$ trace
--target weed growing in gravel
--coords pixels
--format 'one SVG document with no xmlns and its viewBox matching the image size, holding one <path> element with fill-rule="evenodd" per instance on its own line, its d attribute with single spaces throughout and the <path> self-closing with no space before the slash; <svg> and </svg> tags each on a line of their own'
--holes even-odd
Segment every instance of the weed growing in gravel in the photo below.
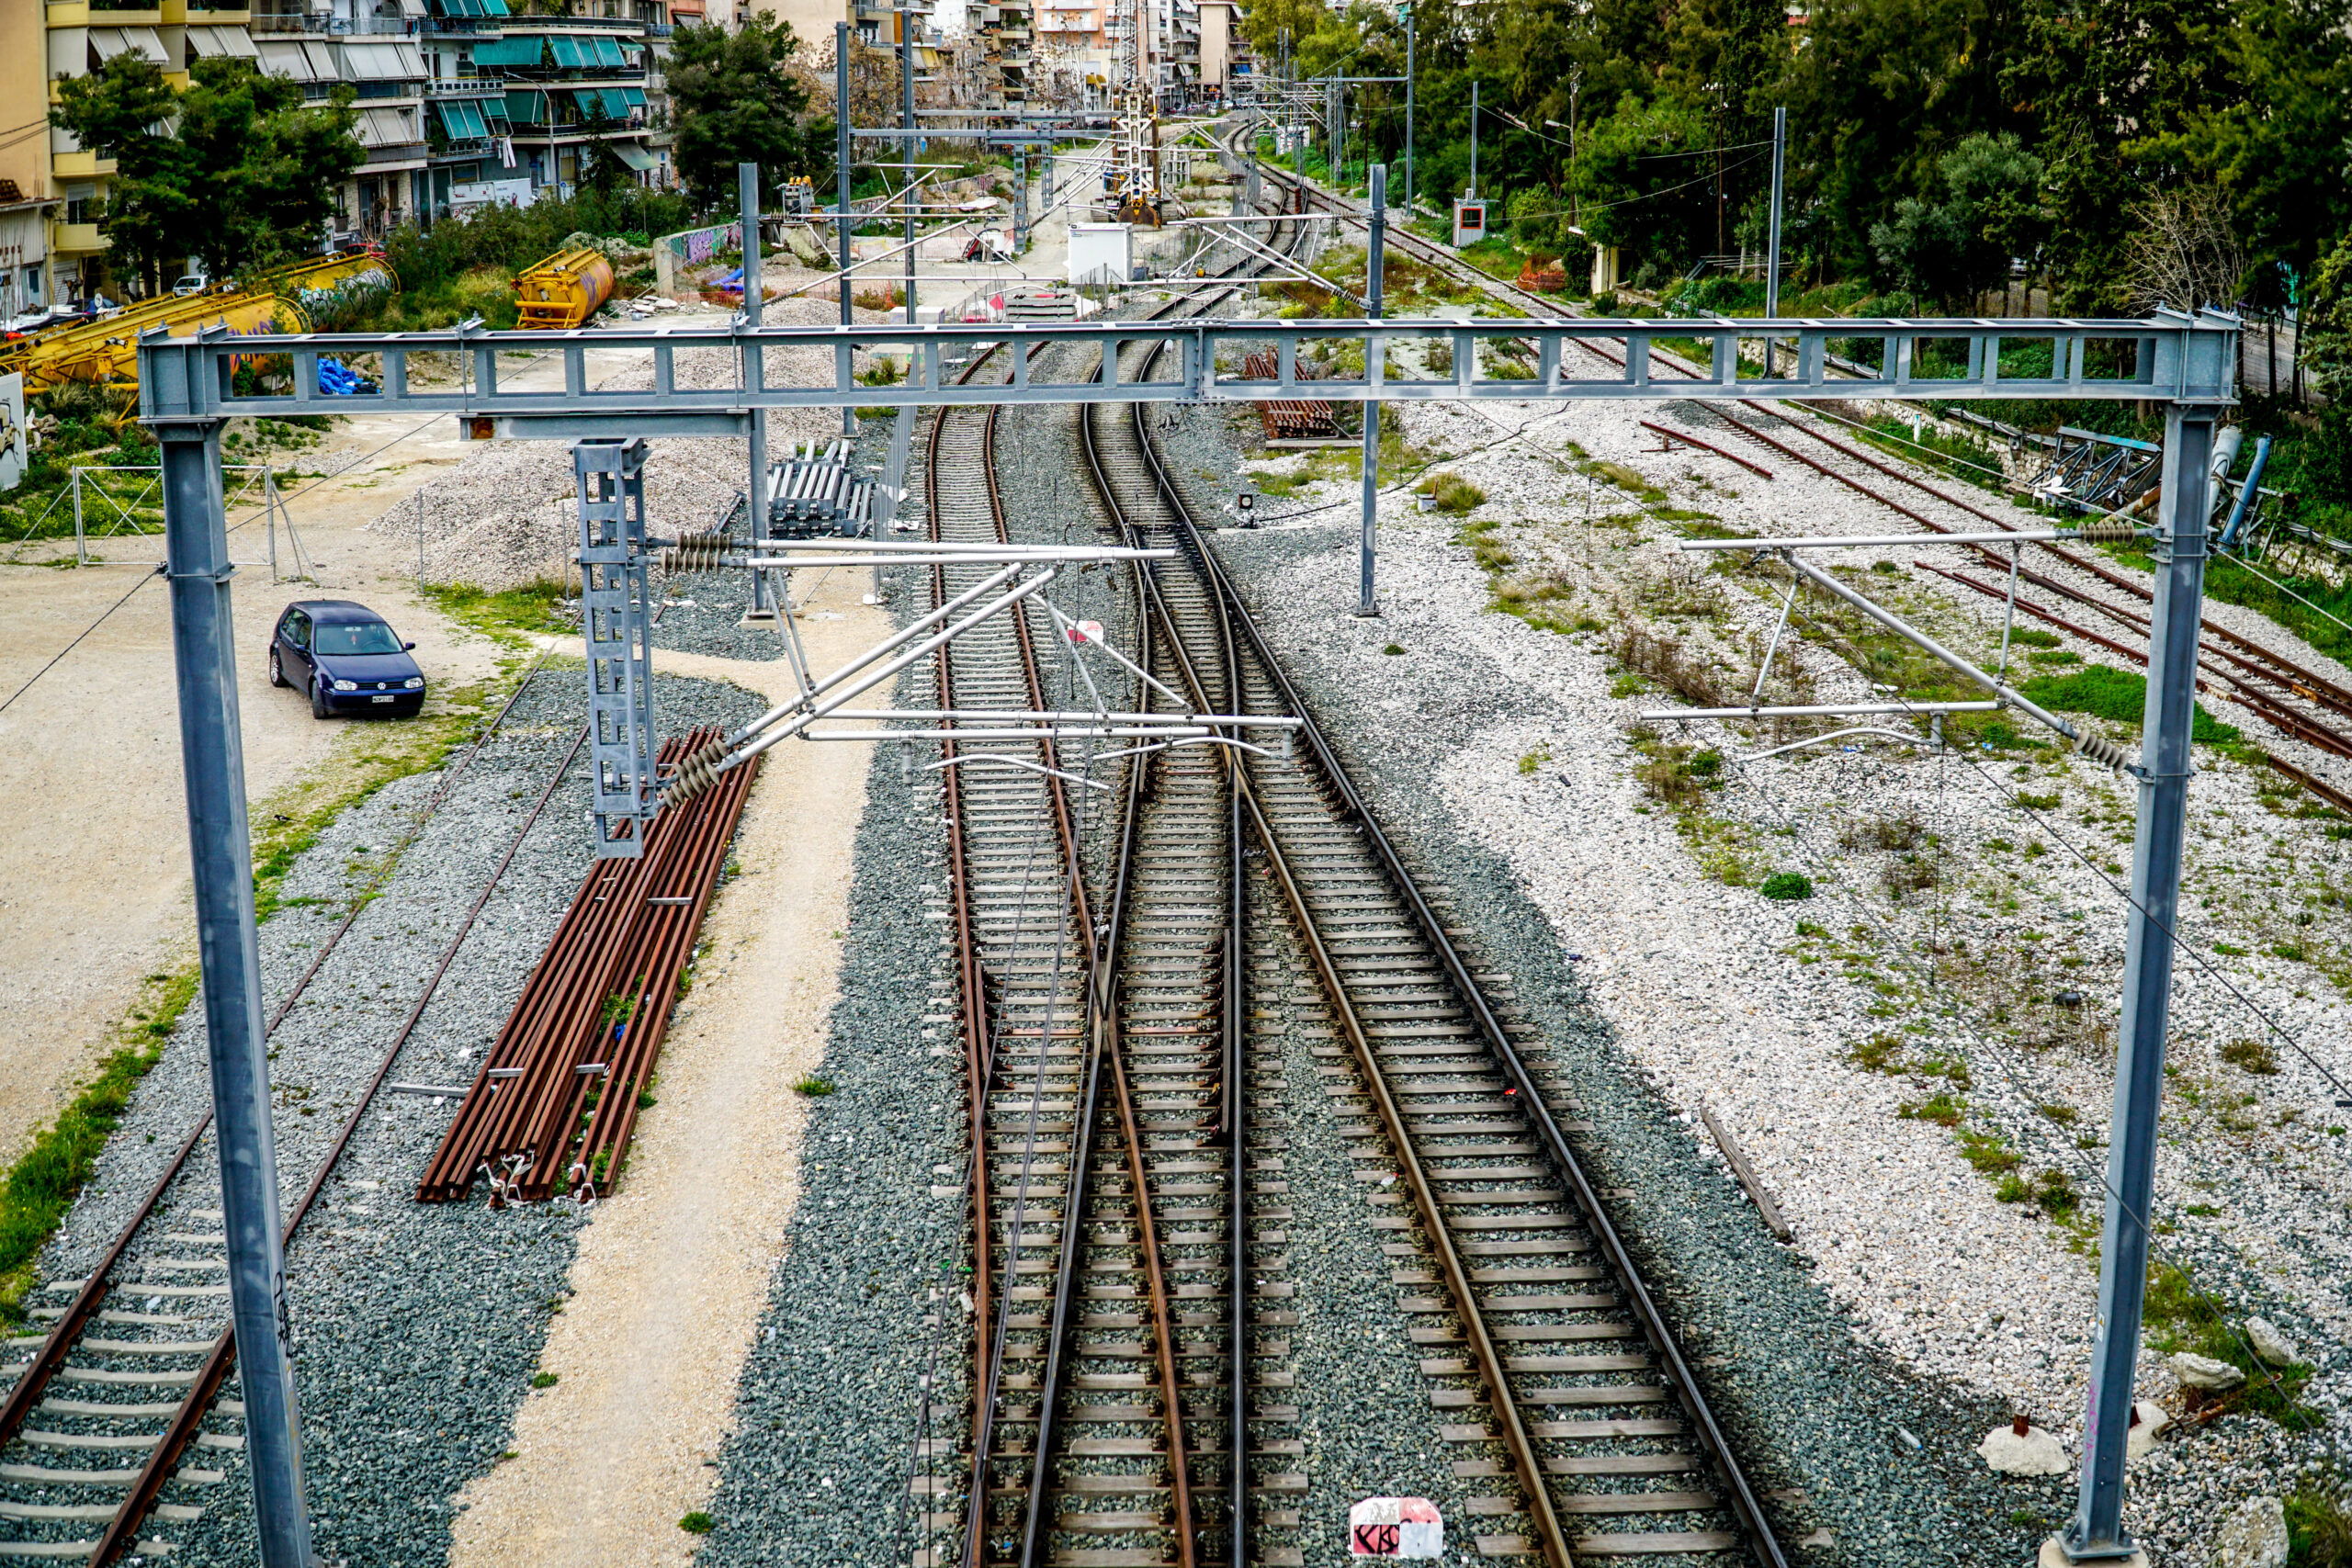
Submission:
<svg viewBox="0 0 2352 1568">
<path fill-rule="evenodd" d="M 148 975 L 139 1007 L 117 1031 L 117 1045 L 102 1064 L 97 1077 L 41 1132 L 0 1180 L 0 1322 L 12 1324 L 23 1321 L 22 1300 L 35 1281 L 34 1260 L 86 1180 L 133 1088 L 160 1057 L 164 1043 L 196 993 L 198 976 L 194 964 L 178 973 Z"/>
<path fill-rule="evenodd" d="M 526 634 L 567 634 L 575 630 L 575 621 L 560 609 L 570 593 L 565 584 L 544 577 L 521 586 L 493 592 L 468 583 L 424 585 L 424 592 L 446 615 L 492 640 L 512 648 L 526 647 Z"/>
<path fill-rule="evenodd" d="M 1518 762 L 1518 771 L 1522 775 L 1532 775 L 1545 762 L 1552 759 L 1547 746 L 1539 745 L 1536 749 L 1521 755 Z"/>
<path fill-rule="evenodd" d="M 1898 1115 L 1903 1118 L 1930 1121 L 1948 1129 L 1958 1127 L 1964 1111 L 1964 1103 L 1947 1092 L 1939 1092 L 1923 1101 L 1905 1104 L 1898 1107 Z"/>
<path fill-rule="evenodd" d="M 2199 1291 L 2185 1272 L 2172 1264 L 2158 1261 L 2151 1269 L 2143 1311 L 2147 1345 L 2163 1354 L 2186 1350 L 2236 1366 L 2246 1374 L 2246 1382 L 2237 1389 L 2211 1395 L 2187 1391 L 2194 1401 L 2190 1411 L 2201 1419 L 2234 1412 L 2264 1416 L 2289 1431 L 2312 1431 L 2324 1425 L 2324 1417 L 2300 1403 L 2300 1397 L 2313 1371 L 2310 1366 L 2271 1367 L 2256 1357 L 2241 1334 L 2231 1328 L 2215 1302 Z"/>
<path fill-rule="evenodd" d="M 831 1080 L 820 1076 L 812 1074 L 802 1076 L 793 1086 L 795 1091 L 806 1097 L 816 1098 L 830 1095 L 835 1091 L 835 1086 Z"/>
<path fill-rule="evenodd" d="M 530 1386 L 535 1389 L 544 1389 L 557 1385 L 560 1381 L 559 1374 L 543 1371 L 533 1375 L 530 1381 Z"/>
<path fill-rule="evenodd" d="M 2341 1483 L 2332 1480 L 2324 1485 L 2311 1485 L 2288 1496 L 2284 1504 L 2290 1540 L 2288 1568 L 2352 1568 L 2352 1509 Z"/>
<path fill-rule="evenodd" d="M 2269 1046 L 2258 1040 L 2248 1037 L 2235 1040 L 2222 1046 L 2220 1051 L 2221 1057 L 2251 1075 L 2276 1075 L 2279 1069 L 2276 1055 Z"/>
<path fill-rule="evenodd" d="M 1778 901 L 1799 900 L 1812 897 L 1814 889 L 1810 880 L 1801 873 L 1781 871 L 1766 878 L 1758 890 L 1764 897 Z"/>
<path fill-rule="evenodd" d="M 682 1530 L 697 1535 L 709 1533 L 716 1525 L 712 1515 L 697 1509 L 684 1515 L 679 1521 L 679 1527 Z"/>
<path fill-rule="evenodd" d="M 1891 1034 L 1880 1033 L 1849 1046 L 1847 1058 L 1866 1070 L 1899 1077 L 1906 1070 L 1902 1055 L 1902 1043 Z"/>
<path fill-rule="evenodd" d="M 1432 497 L 1436 510 L 1451 515 L 1464 515 L 1487 500 L 1486 491 L 1452 472 L 1442 472 L 1423 479 L 1418 489 L 1420 493 Z"/>
</svg>

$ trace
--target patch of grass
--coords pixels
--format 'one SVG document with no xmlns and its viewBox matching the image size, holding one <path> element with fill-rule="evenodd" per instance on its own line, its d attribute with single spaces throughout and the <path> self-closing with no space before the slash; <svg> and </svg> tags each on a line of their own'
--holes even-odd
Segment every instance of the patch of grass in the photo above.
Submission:
<svg viewBox="0 0 2352 1568">
<path fill-rule="evenodd" d="M 2248 949 L 2230 943 L 2218 942 L 2212 944 L 2212 950 L 2216 954 L 2233 957 L 2246 956 L 2249 953 Z"/>
<path fill-rule="evenodd" d="M 530 1386 L 535 1389 L 544 1389 L 557 1385 L 560 1381 L 559 1374 L 543 1371 L 534 1374 L 530 1381 Z"/>
<path fill-rule="evenodd" d="M 1814 889 L 1809 878 L 1797 872 L 1779 872 L 1766 878 L 1758 890 L 1765 898 L 1780 901 L 1802 900 L 1812 897 Z"/>
<path fill-rule="evenodd" d="M 698 1535 L 707 1534 L 714 1529 L 716 1520 L 707 1512 L 696 1510 L 684 1515 L 679 1521 L 681 1530 Z"/>
<path fill-rule="evenodd" d="M 1957 1128 L 1964 1112 L 1964 1103 L 1948 1092 L 1939 1092 L 1924 1101 L 1898 1106 L 1898 1115 L 1903 1118 L 1927 1120 L 1947 1128 Z"/>
<path fill-rule="evenodd" d="M 164 1043 L 197 993 L 198 975 L 194 964 L 180 972 L 148 976 L 131 1019 L 118 1026 L 116 1048 L 104 1059 L 95 1078 L 84 1088 L 0 1179 L 0 1322 L 17 1323 L 25 1318 L 21 1303 L 35 1282 L 35 1261 L 89 1176 L 137 1081 L 159 1061 Z"/>
<path fill-rule="evenodd" d="M 2057 808 L 2061 803 L 2061 796 L 2057 794 L 2034 794 L 2018 790 L 2014 796 L 2014 805 L 2022 809 L 2036 810 L 2052 810 Z"/>
<path fill-rule="evenodd" d="M 2013 1171 L 2022 1163 L 2022 1157 L 1998 1135 L 1964 1128 L 1959 1134 L 1964 1158 L 1978 1173 L 1985 1175 L 2005 1175 Z"/>
<path fill-rule="evenodd" d="M 2222 1319 L 2215 1304 L 2202 1296 L 2184 1271 L 2170 1263 L 2157 1262 L 2151 1267 L 2143 1312 L 2147 1345 L 2164 1355 L 2187 1350 L 2236 1366 L 2247 1375 L 2241 1388 L 2207 1398 L 2200 1406 L 2264 1416 L 2290 1431 L 2315 1430 L 2323 1425 L 2324 1417 L 2300 1404 L 2300 1394 L 2314 1370 L 2308 1367 L 2276 1369 L 2263 1365 Z"/>
<path fill-rule="evenodd" d="M 2261 1041 L 2249 1037 L 2242 1037 L 2222 1046 L 2219 1053 L 2222 1059 L 2253 1075 L 2276 1075 L 2279 1069 L 2278 1059 L 2272 1049 Z"/>
<path fill-rule="evenodd" d="M 1518 771 L 1522 775 L 1531 775 L 1537 772 L 1542 764 L 1551 760 L 1551 754 L 1547 747 L 1540 746 L 1534 750 L 1521 755 L 1518 762 Z"/>
<path fill-rule="evenodd" d="M 1903 1043 L 1892 1034 L 1880 1033 L 1849 1046 L 1847 1054 L 1849 1060 L 1869 1071 L 1898 1076 L 1905 1070 L 1901 1054 Z"/>
<path fill-rule="evenodd" d="M 2056 711 L 2080 713 L 2137 727 L 2144 714 L 2146 684 L 2144 674 L 2101 666 L 2087 666 L 2063 675 L 2038 675 L 2018 689 L 2035 703 Z M 2239 730 L 2216 720 L 2199 703 L 2192 720 L 2192 739 L 2202 744 L 2229 745 L 2240 739 Z"/>
<path fill-rule="evenodd" d="M 1487 501 L 1486 491 L 1452 472 L 1442 472 L 1424 479 L 1419 487 L 1419 493 L 1432 496 L 1436 511 L 1453 515 L 1464 515 Z"/>
<path fill-rule="evenodd" d="M 1388 656 L 1400 656 L 1406 654 L 1406 649 L 1400 645 L 1393 642 L 1385 646 L 1382 650 L 1383 654 Z"/>
<path fill-rule="evenodd" d="M 805 1075 L 793 1084 L 795 1091 L 806 1097 L 820 1098 L 835 1092 L 836 1086 L 829 1079 L 818 1075 Z"/>
<path fill-rule="evenodd" d="M 2339 1482 L 2324 1486 L 2308 1486 L 2287 1496 L 2284 1506 L 2290 1541 L 2288 1568 L 2352 1568 L 2352 1508 Z"/>
<path fill-rule="evenodd" d="M 512 647 L 525 646 L 526 634 L 567 634 L 575 629 L 573 621 L 560 607 L 569 594 L 563 583 L 542 578 L 523 586 L 493 592 L 470 584 L 425 584 L 423 591 L 445 615 L 493 641 Z"/>
</svg>

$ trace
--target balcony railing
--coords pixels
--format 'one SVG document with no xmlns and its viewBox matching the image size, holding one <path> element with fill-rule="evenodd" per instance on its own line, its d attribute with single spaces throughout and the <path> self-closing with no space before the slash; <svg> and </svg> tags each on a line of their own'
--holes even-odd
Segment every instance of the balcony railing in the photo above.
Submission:
<svg viewBox="0 0 2352 1568">
<path fill-rule="evenodd" d="M 437 98 L 458 98 L 503 96 L 506 85 L 502 78 L 472 76 L 455 78 L 435 78 L 425 84 L 425 96 Z"/>
</svg>

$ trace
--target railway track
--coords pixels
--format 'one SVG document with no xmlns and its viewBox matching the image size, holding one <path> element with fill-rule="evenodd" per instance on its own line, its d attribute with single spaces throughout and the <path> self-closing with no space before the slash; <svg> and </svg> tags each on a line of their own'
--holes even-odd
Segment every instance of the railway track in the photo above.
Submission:
<svg viewBox="0 0 2352 1568">
<path fill-rule="evenodd" d="M 1250 838 L 1282 896 L 1336 1031 L 1328 1059 L 1346 1066 L 1356 1087 L 1334 1110 L 1371 1172 L 1403 1183 L 1374 1223 L 1394 1236 L 1385 1247 L 1458 1472 L 1487 1479 L 1488 1492 L 1470 1504 L 1482 1550 L 1498 1555 L 1532 1551 L 1564 1568 L 1573 1558 L 1669 1553 L 1781 1561 L 1779 1547 L 1672 1337 L 1566 1140 L 1565 1129 L 1472 970 L 1316 730 L 1301 752 L 1225 764 Z M 1197 705 L 1238 689 L 1246 711 L 1309 718 L 1204 542 L 1154 450 L 1140 410 L 1089 408 L 1090 464 L 1131 544 L 1177 547 L 1180 561 L 1151 566 L 1145 584 L 1158 646 L 1179 655 L 1187 699 Z"/>
<path fill-rule="evenodd" d="M 126 1554 L 158 1555 L 175 1550 L 171 1538 L 141 1533 L 200 1519 L 205 1491 L 224 1482 L 225 1472 L 206 1461 L 242 1449 L 242 1402 L 219 1397 L 233 1367 L 234 1343 L 228 1323 L 228 1264 L 209 1111 L 200 1118 L 92 1271 L 82 1280 L 48 1281 L 28 1315 L 44 1332 L 8 1337 L 4 1373 L 13 1374 L 0 1414 L 0 1559 L 78 1561 L 101 1568 Z M 283 1241 L 291 1244 L 486 904 L 585 742 L 583 728 L 548 780 L 389 1044 L 311 1182 L 284 1219 Z M 502 725 L 529 682 L 527 675 L 465 755 L 443 775 L 398 848 L 406 847 Z M 321 972 L 370 898 L 359 897 L 266 1021 L 274 1032 Z"/>
<path fill-rule="evenodd" d="M 1279 1050 L 1246 1028 L 1245 909 L 1235 862 L 1237 805 L 1221 764 L 1193 747 L 1149 759 L 1105 758 L 1103 774 L 1040 746 L 948 743 L 947 813 L 963 1039 L 974 1115 L 975 1322 L 979 1383 L 959 1558 L 966 1563 L 1137 1565 L 1299 1562 L 1295 1548 L 1252 1548 L 1248 1498 L 1303 1491 L 1303 1475 L 1253 1472 L 1252 1458 L 1295 1453 L 1302 1445 L 1264 1425 L 1295 1417 L 1295 1407 L 1250 1400 L 1287 1382 L 1283 1345 L 1252 1342 L 1252 1327 L 1283 1327 L 1281 1233 L 1250 1209 L 1250 1159 L 1281 1163 L 1279 1132 L 1257 1133 L 1244 1092 L 1245 1054 Z M 1007 532 L 995 482 L 995 410 L 946 409 L 933 423 L 927 479 L 933 538 L 1001 540 Z M 937 667 L 943 705 L 1003 708 L 1046 706 L 1029 626 L 1008 619 L 982 638 L 961 638 Z M 1114 824 L 1091 886 L 1080 850 L 1085 829 L 1056 763 L 1094 777 L 1098 819 Z M 960 591 L 980 569 L 938 568 L 932 578 L 934 603 Z M 1155 646 L 1145 663 L 1165 685 L 1177 679 L 1182 655 Z M 1136 680 L 1132 701 L 1165 705 L 1165 694 Z M 1248 1280 L 1272 1302 L 1251 1324 Z M 1261 1522 L 1295 1525 L 1273 1506 Z"/>
</svg>

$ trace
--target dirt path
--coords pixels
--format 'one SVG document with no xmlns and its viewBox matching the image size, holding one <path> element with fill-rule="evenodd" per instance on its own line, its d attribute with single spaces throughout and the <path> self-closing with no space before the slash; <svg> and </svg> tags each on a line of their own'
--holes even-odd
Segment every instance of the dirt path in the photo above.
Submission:
<svg viewBox="0 0 2352 1568">
<path fill-rule="evenodd" d="M 455 1523 L 451 1568 L 490 1568 L 526 1562 L 547 1568 L 686 1563 L 698 1539 L 679 1529 L 680 1517 L 707 1503 L 733 1410 L 736 1386 L 795 1201 L 806 1107 L 789 1086 L 819 1064 L 836 984 L 854 838 L 864 796 L 869 745 L 788 743 L 771 751 L 751 796 L 735 853 L 743 872 L 713 906 L 691 1003 L 662 1051 L 657 1108 L 642 1118 L 625 1179 L 587 1226 L 570 1280 L 575 1294 L 550 1330 L 541 1366 L 560 1381 L 529 1395 L 516 1416 L 515 1457 L 467 1488 Z M 859 604 L 860 574 L 841 574 L 816 591 L 811 607 L 842 618 L 803 621 L 803 636 L 819 668 L 832 666 L 888 633 L 887 616 Z M 656 652 L 657 670 L 734 681 L 779 697 L 788 691 L 786 667 Z"/>
</svg>

